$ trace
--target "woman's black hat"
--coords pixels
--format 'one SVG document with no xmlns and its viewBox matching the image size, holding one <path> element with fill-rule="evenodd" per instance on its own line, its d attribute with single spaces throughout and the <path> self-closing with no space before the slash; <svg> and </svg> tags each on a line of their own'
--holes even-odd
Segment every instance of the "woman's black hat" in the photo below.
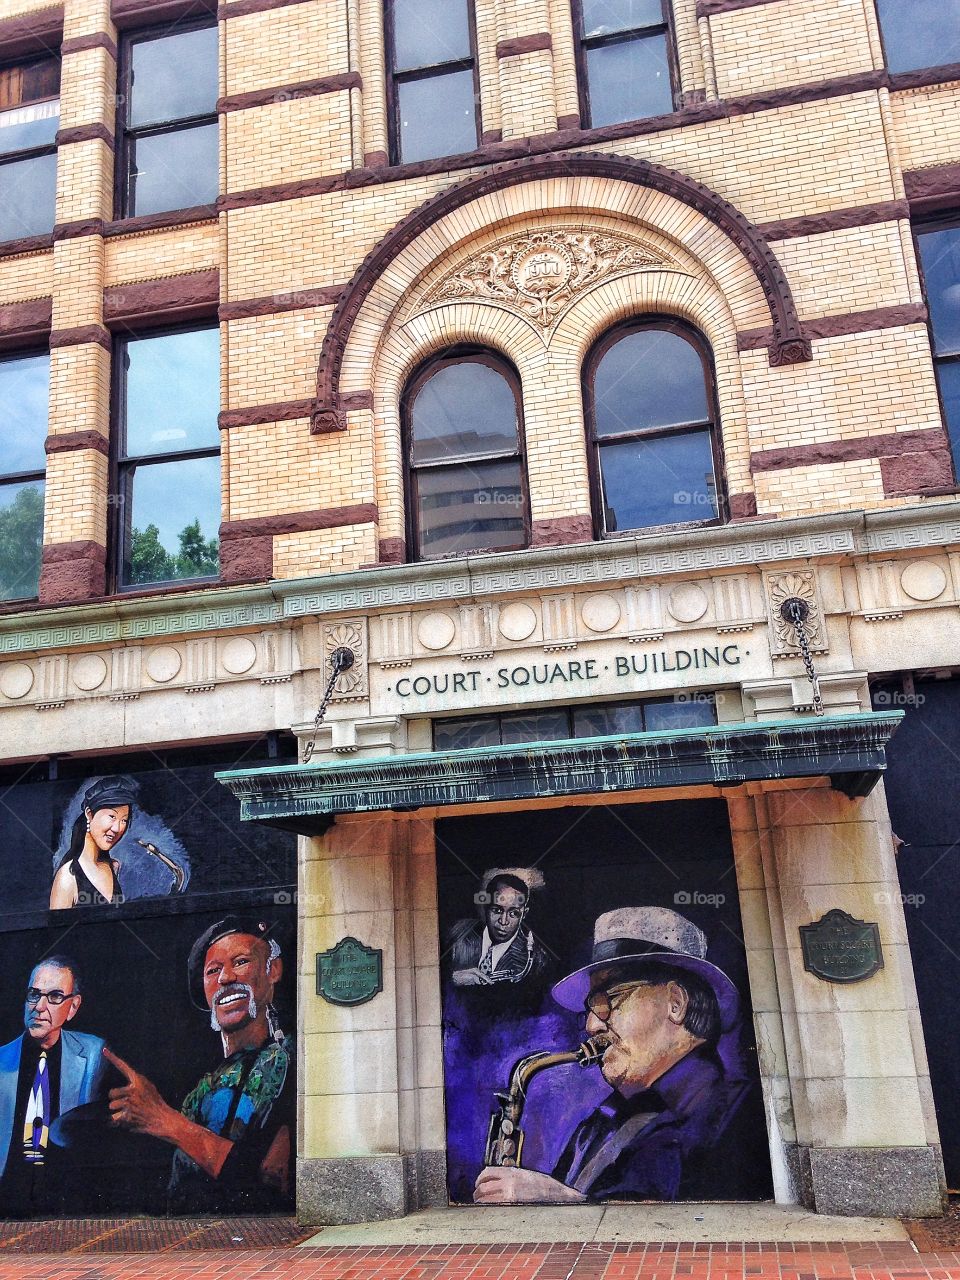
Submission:
<svg viewBox="0 0 960 1280">
<path fill-rule="evenodd" d="M 92 784 L 83 795 L 82 806 L 94 812 L 100 809 L 123 805 L 132 806 L 136 803 L 140 785 L 128 775 L 113 775 L 101 778 Z"/>
</svg>

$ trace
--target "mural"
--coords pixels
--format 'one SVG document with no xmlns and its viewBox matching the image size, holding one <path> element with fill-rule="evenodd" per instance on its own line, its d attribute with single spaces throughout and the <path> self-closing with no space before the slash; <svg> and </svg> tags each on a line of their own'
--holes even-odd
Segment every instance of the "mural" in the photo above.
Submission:
<svg viewBox="0 0 960 1280">
<path fill-rule="evenodd" d="M 240 823 L 237 802 L 214 780 L 215 771 L 253 753 L 242 745 L 228 753 L 135 757 L 73 765 L 71 777 L 34 776 L 8 788 L 0 814 L 0 833 L 19 856 L 9 859 L 10 887 L 0 918 L 0 964 L 9 978 L 0 991 L 0 1215 L 11 1217 L 69 1214 L 289 1212 L 293 1208 L 296 1092 L 292 1031 L 295 1025 L 295 837 L 279 831 L 250 831 Z"/>
<path fill-rule="evenodd" d="M 445 940 L 443 1006 L 449 1192 L 452 1202 L 498 1203 L 767 1198 L 772 1190 L 726 806 L 722 802 L 699 801 L 637 806 L 615 806 L 444 820 L 438 827 L 441 932 Z M 490 850 L 525 850 L 525 866 L 489 867 Z M 472 896 L 477 916 L 466 920 L 462 907 Z"/>
</svg>

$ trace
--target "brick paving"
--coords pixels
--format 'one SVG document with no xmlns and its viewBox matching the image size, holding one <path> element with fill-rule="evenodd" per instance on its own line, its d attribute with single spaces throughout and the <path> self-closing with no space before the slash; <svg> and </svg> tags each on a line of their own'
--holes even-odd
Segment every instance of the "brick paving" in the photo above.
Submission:
<svg viewBox="0 0 960 1280">
<path fill-rule="evenodd" d="M 0 1280 L 261 1280 L 278 1275 L 290 1280 L 749 1280 L 960 1280 L 960 1251 L 920 1253 L 911 1242 L 782 1244 L 768 1242 L 637 1244 L 590 1243 L 348 1247 L 194 1248 L 185 1251 L 173 1241 L 153 1252 L 99 1253 L 84 1252 L 0 1254 Z M 224 1225 L 237 1234 L 235 1221 Z"/>
</svg>

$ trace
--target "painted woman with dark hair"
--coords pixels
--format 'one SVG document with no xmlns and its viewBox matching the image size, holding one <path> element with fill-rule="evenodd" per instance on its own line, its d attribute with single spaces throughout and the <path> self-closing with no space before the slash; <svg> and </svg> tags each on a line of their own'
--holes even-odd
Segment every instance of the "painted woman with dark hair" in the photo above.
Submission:
<svg viewBox="0 0 960 1280">
<path fill-rule="evenodd" d="M 63 909 L 86 905 L 106 905 L 123 901 L 118 875 L 121 865 L 112 855 L 114 848 L 122 839 L 131 820 L 138 787 L 134 780 L 124 774 L 100 778 L 83 794 L 81 812 L 74 822 L 69 846 L 54 875 L 50 899 L 50 909 Z"/>
</svg>

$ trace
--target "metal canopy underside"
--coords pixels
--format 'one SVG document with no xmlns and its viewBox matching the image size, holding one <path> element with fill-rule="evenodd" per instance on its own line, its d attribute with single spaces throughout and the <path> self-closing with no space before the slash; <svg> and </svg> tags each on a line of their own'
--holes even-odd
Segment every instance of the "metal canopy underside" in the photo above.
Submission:
<svg viewBox="0 0 960 1280">
<path fill-rule="evenodd" d="M 220 772 L 215 776 L 240 800 L 242 820 L 259 821 L 309 836 L 324 832 L 338 814 L 384 811 L 411 811 L 424 807 L 478 804 L 696 785 L 730 786 L 758 780 L 829 777 L 834 787 L 851 797 L 868 795 L 886 766 L 885 747 L 905 713 L 893 711 L 824 718 L 754 723 L 393 756 L 345 763 L 337 762 Z"/>
</svg>

